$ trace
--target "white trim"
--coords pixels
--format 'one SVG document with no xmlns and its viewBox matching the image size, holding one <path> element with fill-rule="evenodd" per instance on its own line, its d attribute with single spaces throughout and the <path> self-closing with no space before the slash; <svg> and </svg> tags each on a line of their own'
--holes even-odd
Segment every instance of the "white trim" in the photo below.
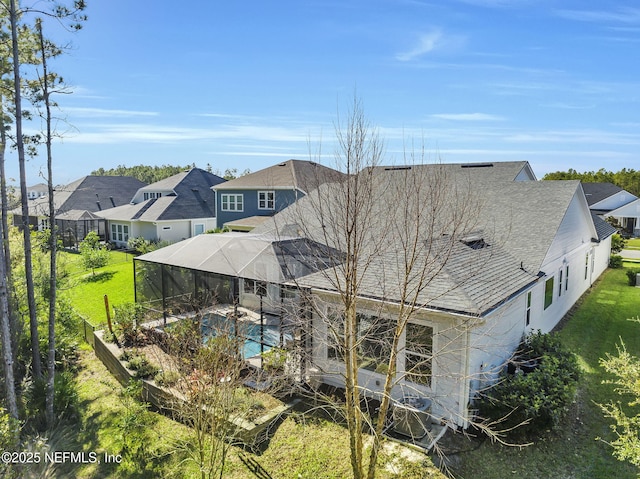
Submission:
<svg viewBox="0 0 640 479">
<path fill-rule="evenodd" d="M 220 203 L 221 211 L 228 212 L 244 212 L 244 194 L 226 193 L 221 193 Z M 241 208 L 237 208 L 238 204 L 240 204 Z M 234 201 L 229 201 L 232 197 Z M 240 201 L 237 200 L 240 198 Z M 233 208 L 230 206 L 233 205 Z"/>
</svg>

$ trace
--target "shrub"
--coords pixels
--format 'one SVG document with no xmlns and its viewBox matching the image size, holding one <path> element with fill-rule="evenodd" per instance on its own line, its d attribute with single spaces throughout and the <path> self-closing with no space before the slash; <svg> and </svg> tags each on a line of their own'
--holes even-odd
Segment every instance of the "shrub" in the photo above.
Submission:
<svg viewBox="0 0 640 479">
<path fill-rule="evenodd" d="M 134 303 L 125 303 L 118 306 L 114 307 L 114 331 L 117 337 L 121 337 L 124 343 L 130 344 L 135 342 L 138 331 L 138 327 L 142 320 L 144 311 L 141 305 Z"/>
<path fill-rule="evenodd" d="M 622 236 L 618 234 L 614 234 L 613 236 L 612 234 L 611 245 L 611 252 L 614 254 L 620 253 L 625 247 L 626 245 L 626 241 Z"/>
<path fill-rule="evenodd" d="M 55 417 L 59 420 L 77 420 L 79 399 L 76 382 L 74 376 L 71 372 L 65 371 L 56 373 L 54 381 L 54 409 Z M 46 425 L 46 378 L 42 378 L 34 381 L 30 384 L 25 394 L 26 404 L 26 415 L 29 425 L 35 430 L 41 431 L 45 429 Z"/>
<path fill-rule="evenodd" d="M 505 428 L 513 427 L 528 422 L 526 428 L 520 431 L 534 431 L 544 428 L 557 426 L 567 410 L 574 397 L 579 376 L 579 368 L 576 358 L 571 352 L 564 348 L 556 336 L 538 332 L 527 337 L 514 357 L 515 362 L 537 363 L 536 367 L 526 373 L 519 370 L 514 374 L 503 372 L 498 383 L 491 388 L 480 402 L 479 406 L 484 416 L 494 420 L 505 419 Z"/>
<path fill-rule="evenodd" d="M 159 371 L 154 378 L 155 382 L 160 386 L 169 387 L 174 386 L 178 381 L 181 375 L 176 371 Z"/>
<path fill-rule="evenodd" d="M 158 369 L 155 365 L 151 364 L 147 358 L 142 354 L 138 354 L 131 357 L 128 361 L 128 368 L 135 371 L 134 377 L 138 379 L 147 379 L 155 376 L 158 371 Z"/>
<path fill-rule="evenodd" d="M 631 286 L 636 286 L 636 280 L 637 274 L 640 274 L 640 269 L 638 268 L 631 268 L 633 269 L 628 269 L 626 270 L 626 274 L 628 278 L 628 284 Z"/>
<path fill-rule="evenodd" d="M 621 268 L 623 265 L 623 260 L 622 256 L 614 254 L 613 253 L 610 257 L 609 263 L 609 267 L 617 269 Z"/>
</svg>

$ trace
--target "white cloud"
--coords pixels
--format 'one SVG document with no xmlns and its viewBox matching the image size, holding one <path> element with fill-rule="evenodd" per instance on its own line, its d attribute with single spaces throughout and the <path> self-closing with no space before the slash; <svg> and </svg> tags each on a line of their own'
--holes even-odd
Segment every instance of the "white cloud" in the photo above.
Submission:
<svg viewBox="0 0 640 479">
<path fill-rule="evenodd" d="M 65 107 L 63 111 L 74 117 L 91 118 L 127 117 L 150 116 L 157 116 L 158 112 L 155 112 L 114 109 L 108 109 L 84 107 Z"/>
<path fill-rule="evenodd" d="M 594 10 L 558 10 L 557 14 L 562 17 L 573 20 L 580 21 L 591 22 L 608 23 L 612 22 L 617 23 L 633 24 L 640 23 L 640 8 L 621 8 L 616 11 Z"/>
<path fill-rule="evenodd" d="M 430 115 L 431 118 L 448 120 L 455 121 L 501 121 L 505 119 L 500 116 L 482 113 L 461 113 L 459 114 L 436 114 Z"/>
<path fill-rule="evenodd" d="M 444 38 L 440 29 L 437 29 L 422 35 L 419 38 L 418 44 L 412 49 L 406 52 L 397 54 L 396 59 L 403 62 L 407 62 L 426 54 L 434 51 L 444 45 Z"/>
</svg>

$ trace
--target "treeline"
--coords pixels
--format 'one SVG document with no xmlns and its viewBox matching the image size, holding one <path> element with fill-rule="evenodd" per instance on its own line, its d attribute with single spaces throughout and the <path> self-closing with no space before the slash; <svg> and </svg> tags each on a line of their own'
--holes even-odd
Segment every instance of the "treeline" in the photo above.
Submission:
<svg viewBox="0 0 640 479">
<path fill-rule="evenodd" d="M 587 183 L 600 182 L 607 182 L 612 183 L 637 196 L 640 196 L 640 171 L 624 168 L 617 172 L 612 172 L 603 168 L 597 171 L 590 171 L 582 173 L 570 168 L 567 172 L 559 171 L 545 174 L 542 180 L 564 180 L 577 179 Z"/>
<path fill-rule="evenodd" d="M 129 167 L 122 165 L 109 169 L 100 168 L 91 172 L 92 175 L 105 176 L 130 176 L 150 184 L 169 177 L 189 169 L 195 167 L 195 163 L 191 165 L 181 166 L 166 165 L 158 166 L 138 165 Z"/>
</svg>

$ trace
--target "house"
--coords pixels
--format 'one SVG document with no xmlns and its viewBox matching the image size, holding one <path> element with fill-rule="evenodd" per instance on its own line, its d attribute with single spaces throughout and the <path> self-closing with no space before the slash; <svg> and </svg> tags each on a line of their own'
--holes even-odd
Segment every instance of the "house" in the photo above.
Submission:
<svg viewBox="0 0 640 479">
<path fill-rule="evenodd" d="M 593 183 L 585 182 L 582 185 L 589 208 L 595 213 L 600 215 L 604 215 L 625 205 L 639 198 L 618 186 L 611 183 Z"/>
<path fill-rule="evenodd" d="M 106 235 L 105 221 L 95 214 L 102 210 L 119 206 L 128 203 L 135 192 L 146 184 L 134 178 L 123 176 L 99 176 L 90 175 L 81 178 L 67 185 L 57 186 L 54 190 L 54 203 L 56 224 L 64 246 L 69 247 L 77 247 L 89 231 L 96 231 L 104 241 Z M 49 204 L 48 195 L 29 201 L 29 223 L 31 227 L 41 230 L 49 227 Z M 12 210 L 13 216 L 13 224 L 19 228 L 22 224 L 22 216 L 20 208 Z"/>
<path fill-rule="evenodd" d="M 640 199 L 636 199 L 624 205 L 610 211 L 604 214 L 604 218 L 613 218 L 620 227 L 625 235 L 636 237 L 640 237 Z"/>
<path fill-rule="evenodd" d="M 198 235 L 217 226 L 215 194 L 211 188 L 226 180 L 199 168 L 193 168 L 152 184 L 141 187 L 129 197 L 130 203 L 97 213 L 97 215 L 108 223 L 108 240 L 119 247 L 126 247 L 129 238 L 142 237 L 151 241 L 165 241 L 174 242 Z"/>
<path fill-rule="evenodd" d="M 48 191 L 48 186 L 43 183 L 39 183 L 32 186 L 27 187 L 27 196 L 29 200 L 33 200 L 47 195 Z"/>
<path fill-rule="evenodd" d="M 314 162 L 292 159 L 253 173 L 248 174 L 213 187 L 216 193 L 218 225 L 226 227 L 234 231 L 250 231 L 267 218 L 284 209 L 322 184 L 339 179 L 342 173 Z"/>
<path fill-rule="evenodd" d="M 418 165 L 369 168 L 357 174 L 373 185 L 363 224 L 372 232 L 372 244 L 358 244 L 371 252 L 361 258 L 357 304 L 360 363 L 358 379 L 364 393 L 374 398 L 380 396 L 390 349 L 385 339 L 392 325 L 409 305 L 413 311 L 399 341 L 393 399 L 415 394 L 432 400 L 432 416 L 454 427 L 467 427 L 473 412 L 473 399 L 497 377 L 525 334 L 537 330 L 550 332 L 608 265 L 613 227 L 591 213 L 580 181 L 537 181 L 527 161 L 471 164 Z M 300 380 L 343 388 L 345 367 L 334 333 L 339 331 L 343 309 L 340 294 L 346 247 L 344 237 L 317 210 L 345 211 L 339 203 L 341 183 L 325 183 L 247 234 L 233 233 L 199 236 L 135 258 L 136 301 L 167 314 L 187 313 L 200 300 L 199 307 L 214 304 L 230 312 L 242 307 L 263 332 L 274 327 L 277 334 L 255 336 L 250 340 L 261 345 L 260 351 L 276 346 L 298 348 L 301 354 Z M 411 248 L 416 248 L 414 269 L 406 276 L 405 254 Z M 426 217 L 409 223 L 403 214 L 418 206 Z M 430 199 L 411 203 L 412 197 Z M 416 241 L 406 242 L 410 234 Z"/>
</svg>

